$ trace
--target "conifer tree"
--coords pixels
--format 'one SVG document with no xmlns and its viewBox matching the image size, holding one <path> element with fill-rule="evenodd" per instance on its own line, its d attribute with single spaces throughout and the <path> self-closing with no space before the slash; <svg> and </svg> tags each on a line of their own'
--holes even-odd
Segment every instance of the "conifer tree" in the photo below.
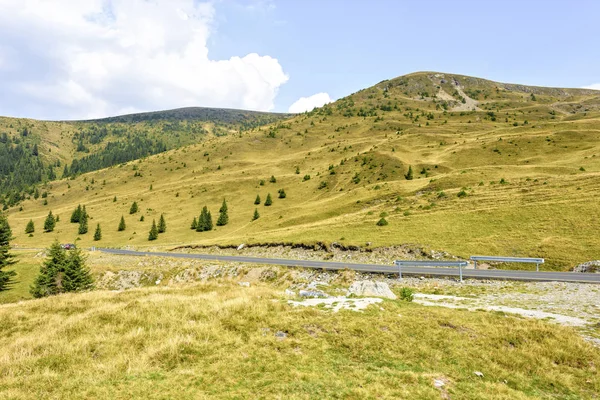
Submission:
<svg viewBox="0 0 600 400">
<path fill-rule="evenodd" d="M 52 232 L 54 229 L 56 223 L 54 217 L 52 213 L 52 211 L 50 211 L 45 221 L 44 226 L 44 231 L 47 232 Z"/>
<path fill-rule="evenodd" d="M 118 231 L 124 231 L 126 228 L 126 222 L 125 224 L 124 216 L 122 216 L 118 227 Z"/>
<path fill-rule="evenodd" d="M 102 234 L 100 224 L 98 223 L 93 237 L 94 241 L 100 241 L 102 238 Z"/>
<path fill-rule="evenodd" d="M 259 205 L 261 203 L 261 199 L 259 195 L 257 194 L 254 204 L 257 205 Z"/>
<path fill-rule="evenodd" d="M 30 220 L 27 225 L 25 231 L 25 233 L 30 234 L 35 232 L 35 227 L 34 223 L 30 218 Z"/>
<path fill-rule="evenodd" d="M 195 216 L 192 222 L 191 227 L 192 230 L 196 230 L 198 225 L 196 217 Z"/>
<path fill-rule="evenodd" d="M 159 220 L 158 229 L 158 233 L 162 233 L 166 232 L 167 226 L 166 227 L 166 222 L 163 214 L 162 213 Z"/>
<path fill-rule="evenodd" d="M 138 207 L 137 202 L 134 201 L 130 208 L 130 214 L 134 214 L 138 212 Z"/>
<path fill-rule="evenodd" d="M 79 234 L 86 234 L 88 231 L 88 216 L 86 212 L 84 211 L 81 216 L 78 231 Z"/>
<path fill-rule="evenodd" d="M 276 181 L 276 178 L 272 175 L 270 179 L 271 184 L 272 183 L 276 183 L 277 179 Z"/>
<path fill-rule="evenodd" d="M 267 196 L 267 197 L 264 204 L 266 206 L 271 206 L 272 204 L 272 199 L 270 193 Z"/>
<path fill-rule="evenodd" d="M 152 226 L 150 231 L 149 234 L 148 240 L 151 241 L 156 240 L 158 237 L 158 231 L 155 220 L 153 220 Z"/>
<path fill-rule="evenodd" d="M 0 291 L 6 290 L 5 289 L 12 276 L 16 275 L 15 271 L 6 271 L 5 268 L 13 265 L 16 261 L 13 260 L 14 256 L 9 253 L 10 245 L 10 241 L 12 238 L 12 232 L 7 219 L 3 213 L 0 213 Z"/>
<path fill-rule="evenodd" d="M 413 179 L 413 175 L 412 166 L 409 166 L 408 172 L 405 175 L 405 179 L 407 180 L 411 180 Z"/>
<path fill-rule="evenodd" d="M 117 202 L 117 196 L 114 196 L 113 201 L 113 202 Z"/>
<path fill-rule="evenodd" d="M 73 212 L 71 216 L 70 222 L 73 223 L 80 223 L 81 216 L 83 211 L 81 205 L 78 205 L 78 206 Z"/>
<path fill-rule="evenodd" d="M 85 258 L 79 249 L 71 249 L 65 261 L 64 276 L 63 281 L 64 291 L 69 292 L 77 292 L 92 289 L 93 287 L 93 278 L 89 270 L 85 264 Z"/>
<path fill-rule="evenodd" d="M 57 294 L 63 291 L 63 279 L 66 260 L 66 251 L 62 248 L 57 240 L 48 249 L 46 259 L 42 265 L 39 273 L 30 289 L 30 293 L 36 298 Z"/>
<path fill-rule="evenodd" d="M 287 196 L 284 189 L 281 189 L 278 191 L 279 195 L 278 197 L 281 199 L 287 198 L 285 197 Z"/>
<path fill-rule="evenodd" d="M 257 209 L 255 209 L 252 221 L 256 220 L 261 217 L 260 216 L 260 215 Z"/>
<path fill-rule="evenodd" d="M 225 200 L 224 199 L 221 207 L 219 211 L 220 213 L 219 217 L 217 221 L 217 226 L 223 226 L 227 224 L 228 222 L 228 209 L 227 204 Z"/>
<path fill-rule="evenodd" d="M 206 206 L 204 206 L 202 210 L 198 221 L 196 230 L 199 232 L 208 231 L 212 230 L 213 228 L 212 217 Z"/>
<path fill-rule="evenodd" d="M 205 231 L 211 231 L 213 228 L 212 216 L 210 211 L 208 211 L 207 214 L 205 224 Z"/>
</svg>

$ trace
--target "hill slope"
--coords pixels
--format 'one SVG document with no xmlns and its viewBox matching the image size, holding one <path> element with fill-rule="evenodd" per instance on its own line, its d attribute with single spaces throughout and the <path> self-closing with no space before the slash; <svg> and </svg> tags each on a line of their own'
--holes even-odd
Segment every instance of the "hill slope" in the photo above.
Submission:
<svg viewBox="0 0 600 400">
<path fill-rule="evenodd" d="M 545 268 L 566 269 L 579 262 L 599 258 L 600 239 L 596 232 L 600 219 L 600 208 L 597 201 L 600 188 L 600 92 L 591 90 L 542 88 L 499 83 L 460 75 L 424 72 L 385 81 L 306 114 L 227 136 L 209 135 L 202 142 L 69 179 L 48 183 L 47 205 L 40 199 L 25 200 L 22 211 L 12 207 L 9 216 L 18 245 L 35 248 L 56 238 L 69 243 L 80 237 L 82 245 L 171 247 L 184 244 L 221 244 L 332 241 L 362 246 L 369 241 L 373 247 L 411 242 L 466 257 L 476 253 L 546 257 Z M 209 232 L 194 232 L 189 226 L 205 204 L 211 210 L 215 221 L 223 199 L 229 204 L 229 224 Z M 85 204 L 91 216 L 89 234 L 78 236 L 77 225 L 67 222 L 76 204 Z M 150 224 L 164 213 L 168 228 L 155 242 L 147 241 Z M 44 219 L 49 210 L 62 217 L 53 233 L 41 233 Z M 93 229 L 99 222 L 104 233 L 101 242 L 92 241 Z M 24 234 L 25 224 L 32 218 L 37 228 L 32 237 Z M 120 216 L 126 219 L 127 230 L 117 233 Z M 134 200 L 140 207 L 138 214 L 128 214 Z M 273 199 L 273 206 L 262 205 L 269 193 Z M 410 166 L 414 174 L 411 181 L 405 177 Z M 286 198 L 278 199 L 278 190 L 285 189 Z M 261 218 L 252 222 L 255 207 Z M 375 225 L 383 217 L 390 225 Z M 258 194 L 262 204 L 253 204 Z"/>
</svg>

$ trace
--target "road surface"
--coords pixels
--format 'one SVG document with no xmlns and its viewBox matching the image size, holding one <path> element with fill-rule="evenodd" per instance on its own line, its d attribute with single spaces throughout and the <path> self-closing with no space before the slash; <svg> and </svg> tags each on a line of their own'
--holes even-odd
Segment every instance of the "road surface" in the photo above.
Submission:
<svg viewBox="0 0 600 400">
<path fill-rule="evenodd" d="M 280 259 L 256 257 L 198 254 L 193 254 L 170 252 L 148 252 L 100 248 L 96 250 L 111 254 L 135 256 L 154 256 L 217 261 L 224 261 L 259 264 L 267 264 L 284 266 L 331 270 L 349 269 L 362 272 L 397 274 L 397 267 L 390 265 L 367 264 L 304 260 Z M 463 268 L 463 279 L 479 279 L 483 280 L 490 279 L 529 281 L 548 281 L 593 283 L 600 284 L 600 274 L 590 274 L 566 272 L 544 272 L 508 270 L 476 270 Z M 459 277 L 458 268 L 424 267 L 402 267 L 402 276 L 452 277 Z"/>
</svg>

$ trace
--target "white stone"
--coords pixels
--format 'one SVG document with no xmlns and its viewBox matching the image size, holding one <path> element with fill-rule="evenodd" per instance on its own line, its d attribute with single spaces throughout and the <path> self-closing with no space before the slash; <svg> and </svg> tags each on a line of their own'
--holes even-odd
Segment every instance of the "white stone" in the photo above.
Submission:
<svg viewBox="0 0 600 400">
<path fill-rule="evenodd" d="M 390 289 L 388 285 L 384 282 L 364 281 L 355 281 L 350 287 L 348 291 L 349 294 L 353 294 L 357 296 L 370 296 L 387 298 L 392 299 L 396 299 L 397 297 Z"/>
<path fill-rule="evenodd" d="M 474 371 L 474 374 L 479 377 L 482 378 L 484 377 L 484 374 L 482 372 L 478 371 Z"/>
<path fill-rule="evenodd" d="M 240 244 L 237 248 L 238 251 L 242 250 L 245 246 L 245 244 L 241 243 L 243 244 Z"/>
<path fill-rule="evenodd" d="M 238 284 L 243 287 L 250 287 L 250 282 L 239 282 Z"/>
</svg>

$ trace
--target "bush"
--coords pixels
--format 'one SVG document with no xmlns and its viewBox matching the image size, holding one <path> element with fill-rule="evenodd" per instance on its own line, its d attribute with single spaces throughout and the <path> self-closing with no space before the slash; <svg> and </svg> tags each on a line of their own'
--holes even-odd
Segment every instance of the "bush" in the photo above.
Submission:
<svg viewBox="0 0 600 400">
<path fill-rule="evenodd" d="M 278 197 L 281 199 L 285 199 L 287 195 L 286 194 L 284 189 L 281 189 L 278 191 L 279 195 Z"/>
<path fill-rule="evenodd" d="M 311 176 L 307 174 L 308 175 L 306 175 L 303 177 L 303 181 L 307 181 L 311 179 Z"/>
<path fill-rule="evenodd" d="M 377 223 L 376 225 L 379 226 L 385 226 L 389 224 L 387 220 L 386 219 L 382 217 Z"/>
<path fill-rule="evenodd" d="M 405 287 L 402 287 L 400 291 L 400 299 L 408 302 L 412 302 L 414 298 L 414 293 L 413 289 Z"/>
<path fill-rule="evenodd" d="M 409 166 L 409 168 L 406 174 L 404 175 L 406 180 L 411 180 L 413 179 L 413 175 L 412 166 Z"/>
<path fill-rule="evenodd" d="M 321 181 L 318 187 L 319 190 L 324 189 L 328 187 L 328 183 L 325 181 Z"/>
<path fill-rule="evenodd" d="M 467 193 L 465 190 L 460 190 L 462 191 L 458 192 L 457 197 L 462 198 L 467 197 L 468 194 Z"/>
</svg>

